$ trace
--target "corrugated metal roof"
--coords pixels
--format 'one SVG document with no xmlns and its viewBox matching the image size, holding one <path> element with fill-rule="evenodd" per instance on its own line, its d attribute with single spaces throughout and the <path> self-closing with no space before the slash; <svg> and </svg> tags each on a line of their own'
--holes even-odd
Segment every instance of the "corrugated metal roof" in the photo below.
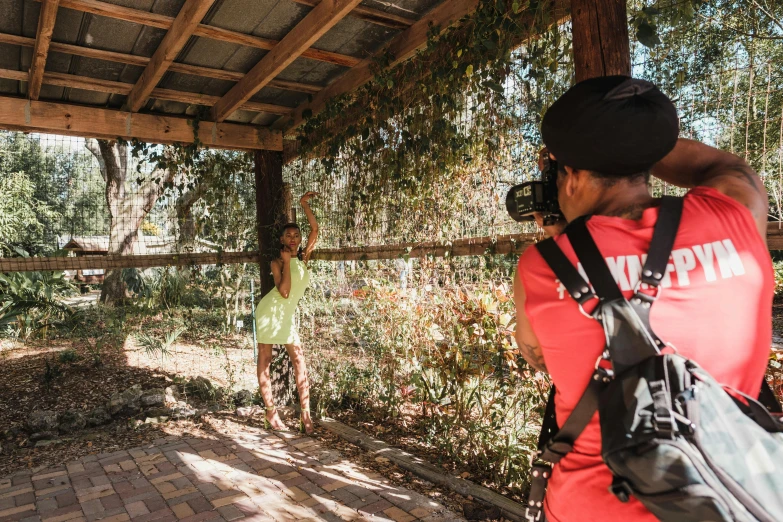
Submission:
<svg viewBox="0 0 783 522">
<path fill-rule="evenodd" d="M 60 7 L 58 11 L 52 41 L 146 57 L 152 56 L 167 32 L 161 29 Z M 279 41 L 313 8 L 291 0 L 217 0 L 203 20 L 203 24 Z M 313 48 L 361 59 L 377 51 L 401 31 L 376 24 L 350 15 L 339 22 L 314 44 Z M 246 73 L 266 54 L 265 50 L 193 35 L 174 61 L 179 63 Z M 46 61 L 46 71 L 133 84 L 141 75 L 144 67 L 79 56 L 51 50 Z M 0 33 L 35 38 L 41 3 L 34 0 L 0 0 Z M 348 70 L 346 66 L 300 57 L 282 72 L 276 79 L 324 87 Z M 40 100 L 76 103 L 119 109 L 125 101 L 125 95 L 43 84 Z M 218 96 L 224 95 L 235 84 L 231 81 L 168 71 L 158 84 L 159 88 Z M 435 6 L 440 0 L 367 0 L 361 5 L 415 20 Z M 0 68 L 27 72 L 30 66 L 33 47 L 0 43 Z M 183 5 L 184 0 L 101 0 L 107 3 L 174 17 Z M 308 93 L 266 86 L 250 100 L 292 108 L 307 100 Z M 150 99 L 141 111 L 177 115 L 194 114 L 196 109 L 187 103 Z M 276 119 L 277 115 L 239 110 L 228 119 L 232 121 L 268 125 Z M 0 79 L 0 95 L 26 95 L 27 84 L 16 80 Z"/>
</svg>

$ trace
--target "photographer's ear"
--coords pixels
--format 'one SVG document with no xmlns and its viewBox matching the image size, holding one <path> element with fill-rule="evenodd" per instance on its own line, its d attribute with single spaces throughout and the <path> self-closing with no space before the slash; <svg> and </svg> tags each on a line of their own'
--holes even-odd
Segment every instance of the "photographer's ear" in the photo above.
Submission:
<svg viewBox="0 0 783 522">
<path fill-rule="evenodd" d="M 563 166 L 559 172 L 560 182 L 560 186 L 559 190 L 564 192 L 569 197 L 573 197 L 579 190 L 585 179 L 585 172 L 568 166 Z"/>
</svg>

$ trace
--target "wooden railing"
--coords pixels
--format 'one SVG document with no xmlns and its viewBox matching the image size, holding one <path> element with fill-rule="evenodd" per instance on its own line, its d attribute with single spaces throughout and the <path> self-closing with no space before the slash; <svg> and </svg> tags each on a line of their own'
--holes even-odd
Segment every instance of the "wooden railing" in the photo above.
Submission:
<svg viewBox="0 0 783 522">
<path fill-rule="evenodd" d="M 536 234 L 505 235 L 458 239 L 451 242 L 430 242 L 327 249 L 317 249 L 313 254 L 312 259 L 332 261 L 396 259 L 405 256 L 416 258 L 431 256 L 438 257 L 453 257 L 492 254 L 519 254 L 542 237 Z M 180 266 L 245 263 L 259 263 L 259 252 L 248 252 L 196 253 L 115 256 L 0 258 L 0 272 L 77 270 L 82 269 L 96 269 L 143 268 L 163 266 Z M 770 250 L 783 250 L 783 222 L 769 222 L 766 241 Z"/>
</svg>

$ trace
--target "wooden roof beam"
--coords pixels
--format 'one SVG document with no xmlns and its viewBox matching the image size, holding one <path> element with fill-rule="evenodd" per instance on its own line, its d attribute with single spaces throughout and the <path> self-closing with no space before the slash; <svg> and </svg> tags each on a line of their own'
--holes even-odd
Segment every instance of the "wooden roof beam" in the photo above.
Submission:
<svg viewBox="0 0 783 522">
<path fill-rule="evenodd" d="M 388 52 L 394 57 L 391 67 L 411 57 L 419 49 L 426 45 L 429 30 L 431 26 L 438 27 L 443 31 L 455 22 L 475 10 L 478 5 L 478 0 L 447 0 L 437 6 L 420 20 L 397 36 L 383 49 L 375 54 L 378 56 Z M 290 115 L 282 117 L 272 126 L 277 129 L 287 129 L 287 133 L 301 124 L 304 120 L 303 113 L 309 110 L 313 116 L 322 110 L 330 99 L 351 91 L 371 80 L 373 76 L 373 66 L 375 57 L 368 57 L 357 66 L 325 88 L 313 97 L 312 101 L 304 103 L 292 111 Z"/>
<path fill-rule="evenodd" d="M 216 0 L 187 0 L 183 6 L 140 77 L 129 94 L 126 103 L 127 108 L 132 112 L 138 112 L 148 100 L 149 96 L 192 35 L 194 31 Z"/>
<path fill-rule="evenodd" d="M 57 14 L 59 0 L 43 0 L 40 11 L 31 65 L 29 72 L 28 95 L 30 99 L 37 100 L 40 94 L 41 86 L 50 44 L 53 32 Z"/>
<path fill-rule="evenodd" d="M 50 47 L 51 51 L 118 63 L 144 67 L 151 61 L 149 57 L 115 52 L 63 43 L 51 42 Z M 168 71 L 195 76 L 225 80 L 237 82 L 245 76 L 242 72 L 191 65 L 177 62 L 172 62 Z M 314 94 L 320 91 L 323 87 L 319 85 L 279 80 L 273 80 L 267 86 L 285 90 Z M 4 43 L 29 47 L 33 47 L 36 39 L 10 34 L 0 33 L 0 43 Z"/>
<path fill-rule="evenodd" d="M 359 4 L 360 0 L 323 0 L 282 39 L 279 44 L 266 55 L 248 72 L 246 76 L 215 104 L 212 109 L 212 120 L 221 122 L 257 92 L 272 80 L 316 41 Z"/>
<path fill-rule="evenodd" d="M 65 73 L 45 72 L 42 83 L 49 85 L 73 88 L 113 94 L 128 95 L 133 88 L 133 84 L 99 79 Z M 172 101 L 197 105 L 213 106 L 221 97 L 197 93 L 158 88 L 151 90 L 149 98 Z M 289 114 L 291 107 L 248 101 L 241 105 L 240 109 L 252 112 L 263 112 L 278 115 Z M 25 72 L 6 69 L 0 69 L 0 78 L 22 81 L 28 81 L 28 76 Z"/>
<path fill-rule="evenodd" d="M 166 144 L 175 143 L 193 143 L 194 133 L 189 118 L 126 112 L 79 105 L 28 100 L 22 98 L 0 97 L 0 129 L 70 135 L 108 139 L 122 138 L 129 140 L 135 138 L 145 142 Z M 258 126 L 227 123 L 217 123 L 201 121 L 199 125 L 199 137 L 205 145 L 215 148 L 250 150 L 282 150 L 282 135 L 278 132 L 272 132 Z"/>
<path fill-rule="evenodd" d="M 379 25 L 397 29 L 405 29 L 417 22 L 415 20 L 376 9 L 359 5 L 352 10 L 351 16 L 357 18 Z M 314 7 L 321 1 L 319 0 L 291 0 L 297 3 Z"/>
<path fill-rule="evenodd" d="M 121 6 L 98 0 L 60 0 L 60 7 L 162 29 L 169 30 L 174 20 L 173 17 Z M 277 41 L 204 24 L 199 24 L 192 35 L 266 50 L 271 50 L 277 45 Z M 302 53 L 303 57 L 352 68 L 362 60 L 351 56 L 315 49 L 309 49 Z"/>
</svg>

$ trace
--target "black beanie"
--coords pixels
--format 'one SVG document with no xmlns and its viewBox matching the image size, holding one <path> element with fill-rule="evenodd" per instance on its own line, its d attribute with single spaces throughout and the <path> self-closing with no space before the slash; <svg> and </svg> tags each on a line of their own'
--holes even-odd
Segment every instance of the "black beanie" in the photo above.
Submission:
<svg viewBox="0 0 783 522">
<path fill-rule="evenodd" d="M 541 131 L 544 143 L 560 165 L 621 177 L 647 171 L 673 149 L 679 136 L 679 122 L 675 107 L 669 98 L 648 81 L 621 76 L 609 76 L 589 79 L 574 85 L 548 109 L 543 119 Z"/>
</svg>

